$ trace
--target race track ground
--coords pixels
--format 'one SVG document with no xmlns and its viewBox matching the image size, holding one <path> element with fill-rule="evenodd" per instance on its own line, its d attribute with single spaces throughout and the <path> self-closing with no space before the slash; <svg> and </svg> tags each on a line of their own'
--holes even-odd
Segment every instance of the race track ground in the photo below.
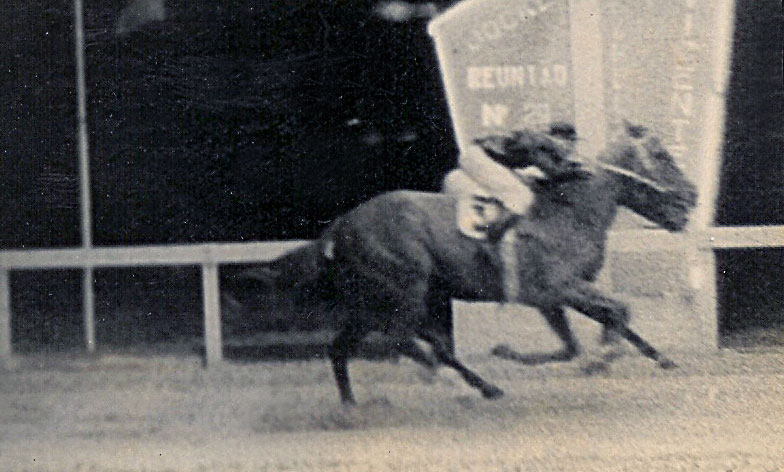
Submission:
<svg viewBox="0 0 784 472">
<path fill-rule="evenodd" d="M 340 406 L 326 360 L 230 364 L 214 370 L 203 370 L 197 358 L 104 355 L 95 359 L 39 357 L 22 358 L 17 369 L 0 373 L 0 471 L 539 471 L 784 471 L 784 348 L 747 353 L 727 350 L 701 357 L 674 356 L 682 367 L 673 371 L 661 371 L 653 363 L 632 355 L 621 359 L 604 372 L 589 376 L 584 373 L 585 359 L 562 365 L 523 367 L 497 358 L 474 363 L 474 367 L 507 391 L 500 401 L 486 401 L 443 368 L 435 378 L 411 362 L 352 362 L 351 368 L 359 406 L 348 411 Z"/>
</svg>

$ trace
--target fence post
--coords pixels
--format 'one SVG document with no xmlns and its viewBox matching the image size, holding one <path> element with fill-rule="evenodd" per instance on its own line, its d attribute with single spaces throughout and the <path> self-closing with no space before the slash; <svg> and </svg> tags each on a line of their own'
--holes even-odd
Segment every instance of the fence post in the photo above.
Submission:
<svg viewBox="0 0 784 472">
<path fill-rule="evenodd" d="M 212 366 L 221 362 L 223 357 L 222 348 L 222 342 L 220 308 L 220 301 L 218 271 L 218 266 L 216 262 L 211 261 L 203 264 L 202 269 L 203 294 L 204 316 L 205 356 L 205 362 L 207 366 Z"/>
<path fill-rule="evenodd" d="M 85 342 L 88 353 L 94 353 L 96 349 L 95 318 L 94 287 L 93 267 L 85 267 L 83 271 L 82 292 L 82 303 Z"/>
<path fill-rule="evenodd" d="M 719 333 L 717 287 L 716 260 L 714 250 L 708 239 L 708 230 L 696 230 L 691 236 L 687 256 L 689 288 L 693 298 L 694 316 L 698 317 L 702 332 L 701 336 L 703 344 L 707 351 L 712 351 L 719 348 Z"/>
<path fill-rule="evenodd" d="M 724 0 L 715 4 L 718 11 L 714 27 L 717 40 L 723 42 L 722 47 L 714 47 L 712 87 L 704 112 L 704 128 L 709 131 L 703 138 L 700 152 L 703 158 L 698 179 L 699 199 L 694 214 L 692 228 L 703 234 L 709 233 L 714 226 L 724 139 L 724 132 L 726 116 L 726 100 L 730 74 L 730 64 L 733 45 L 735 10 L 735 0 Z M 695 263 L 690 267 L 697 298 L 697 312 L 701 319 L 708 347 L 716 350 L 719 346 L 719 332 L 717 290 L 716 257 L 712 244 L 708 241 L 694 241 Z"/>
<path fill-rule="evenodd" d="M 9 368 L 13 365 L 11 335 L 11 309 L 10 288 L 8 270 L 4 267 L 0 267 L 0 369 Z"/>
</svg>

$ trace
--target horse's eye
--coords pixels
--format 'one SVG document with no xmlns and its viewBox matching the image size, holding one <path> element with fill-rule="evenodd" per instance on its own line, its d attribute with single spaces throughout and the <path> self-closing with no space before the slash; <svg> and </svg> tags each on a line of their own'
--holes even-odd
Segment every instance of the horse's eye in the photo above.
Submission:
<svg viewBox="0 0 784 472">
<path fill-rule="evenodd" d="M 553 162 L 558 163 L 562 161 L 562 157 L 557 150 L 545 145 L 540 145 L 537 150 L 543 153 L 547 153 Z"/>
<path fill-rule="evenodd" d="M 642 138 L 646 135 L 647 131 L 647 128 L 643 126 L 633 125 L 628 127 L 628 131 L 630 136 L 634 138 Z"/>
</svg>

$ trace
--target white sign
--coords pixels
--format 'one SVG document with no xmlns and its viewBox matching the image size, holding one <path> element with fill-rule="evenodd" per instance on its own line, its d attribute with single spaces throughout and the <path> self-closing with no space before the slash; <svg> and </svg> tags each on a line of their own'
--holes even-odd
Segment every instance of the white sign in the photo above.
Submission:
<svg viewBox="0 0 784 472">
<path fill-rule="evenodd" d="M 486 0 L 460 3 L 430 23 L 430 31 L 436 42 L 442 72 L 459 145 L 464 148 L 474 138 L 500 131 L 546 124 L 554 120 L 574 120 L 571 56 L 569 45 L 568 0 L 537 0 L 512 2 L 504 0 Z"/>
<path fill-rule="evenodd" d="M 555 120 L 572 121 L 583 139 L 581 151 L 591 157 L 602 148 L 613 127 L 625 119 L 646 126 L 656 133 L 692 179 L 700 185 L 702 215 L 712 213 L 703 207 L 712 205 L 722 133 L 724 91 L 726 87 L 728 34 L 727 19 L 727 0 L 674 0 L 664 3 L 650 0 L 466 0 L 430 22 L 429 29 L 436 46 L 447 97 L 459 147 L 469 146 L 474 138 L 493 133 L 543 125 Z M 642 226 L 642 220 L 623 214 L 620 227 Z"/>
</svg>

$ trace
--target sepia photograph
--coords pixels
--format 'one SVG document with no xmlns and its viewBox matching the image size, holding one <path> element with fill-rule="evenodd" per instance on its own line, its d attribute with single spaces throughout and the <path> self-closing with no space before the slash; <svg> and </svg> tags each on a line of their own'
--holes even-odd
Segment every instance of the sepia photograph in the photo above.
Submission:
<svg viewBox="0 0 784 472">
<path fill-rule="evenodd" d="M 784 9 L 780 0 L 13 0 L 0 6 L 1 99 L 5 118 L 0 147 L 0 472 L 580 472 L 633 471 L 784 472 Z"/>
</svg>

